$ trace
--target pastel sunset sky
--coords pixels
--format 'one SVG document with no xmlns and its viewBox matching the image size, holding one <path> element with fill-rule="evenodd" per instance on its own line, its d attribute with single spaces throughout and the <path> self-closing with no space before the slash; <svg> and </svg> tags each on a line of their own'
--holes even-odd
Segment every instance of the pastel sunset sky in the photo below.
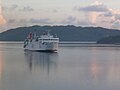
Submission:
<svg viewBox="0 0 120 90">
<path fill-rule="evenodd" d="M 12 28 L 20 27 L 24 26 L 41 25 L 67 25 L 86 26 L 103 27 L 107 28 L 120 29 L 120 1 L 118 0 L 97 0 L 99 1 L 93 0 L 3 0 L 1 1 L 0 2 L 0 32 Z"/>
</svg>

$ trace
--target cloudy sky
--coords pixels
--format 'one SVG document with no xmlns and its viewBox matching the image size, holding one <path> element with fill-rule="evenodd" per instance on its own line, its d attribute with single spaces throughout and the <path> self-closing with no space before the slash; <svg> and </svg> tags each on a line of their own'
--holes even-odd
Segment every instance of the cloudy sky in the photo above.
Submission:
<svg viewBox="0 0 120 90">
<path fill-rule="evenodd" d="M 39 25 L 67 25 L 86 26 L 93 26 L 97 27 L 100 26 L 100 27 L 120 29 L 120 1 L 118 0 L 97 0 L 99 1 L 93 0 L 3 0 L 1 1 L 0 2 L 0 32 L 8 29 L 13 28 L 24 26 Z"/>
</svg>

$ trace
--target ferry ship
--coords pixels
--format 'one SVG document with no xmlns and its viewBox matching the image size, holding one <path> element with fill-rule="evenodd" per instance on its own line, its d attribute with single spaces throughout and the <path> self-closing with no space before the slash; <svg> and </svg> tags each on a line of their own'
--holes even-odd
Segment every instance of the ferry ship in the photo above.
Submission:
<svg viewBox="0 0 120 90">
<path fill-rule="evenodd" d="M 35 33 L 30 32 L 28 36 L 25 40 L 24 43 L 24 50 L 37 51 L 46 51 L 53 52 L 58 50 L 59 38 L 58 37 L 54 37 L 52 34 L 51 36 L 49 32 L 42 34 L 44 35 L 37 36 L 35 31 Z"/>
</svg>

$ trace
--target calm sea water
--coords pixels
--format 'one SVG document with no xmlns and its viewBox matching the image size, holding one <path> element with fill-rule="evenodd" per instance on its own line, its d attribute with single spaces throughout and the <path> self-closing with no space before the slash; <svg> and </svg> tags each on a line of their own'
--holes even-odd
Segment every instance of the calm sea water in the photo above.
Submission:
<svg viewBox="0 0 120 90">
<path fill-rule="evenodd" d="M 75 47 L 69 47 L 62 45 L 62 47 L 59 47 L 59 51 L 56 53 L 35 52 L 24 52 L 23 47 L 22 49 L 22 44 L 18 43 L 1 43 L 0 46 L 0 90 L 120 90 L 120 47 L 79 47 L 78 45 Z"/>
</svg>

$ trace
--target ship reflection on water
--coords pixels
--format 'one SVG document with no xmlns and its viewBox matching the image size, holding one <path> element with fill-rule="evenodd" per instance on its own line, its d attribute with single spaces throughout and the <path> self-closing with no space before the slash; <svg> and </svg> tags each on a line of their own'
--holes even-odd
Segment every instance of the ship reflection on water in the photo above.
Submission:
<svg viewBox="0 0 120 90">
<path fill-rule="evenodd" d="M 29 67 L 30 71 L 33 72 L 37 71 L 38 73 L 38 70 L 47 72 L 49 75 L 50 70 L 52 69 L 53 70 L 54 68 L 54 71 L 57 67 L 58 57 L 58 53 L 56 52 L 52 53 L 48 52 L 38 52 L 26 51 L 25 53 L 25 57 Z"/>
</svg>

